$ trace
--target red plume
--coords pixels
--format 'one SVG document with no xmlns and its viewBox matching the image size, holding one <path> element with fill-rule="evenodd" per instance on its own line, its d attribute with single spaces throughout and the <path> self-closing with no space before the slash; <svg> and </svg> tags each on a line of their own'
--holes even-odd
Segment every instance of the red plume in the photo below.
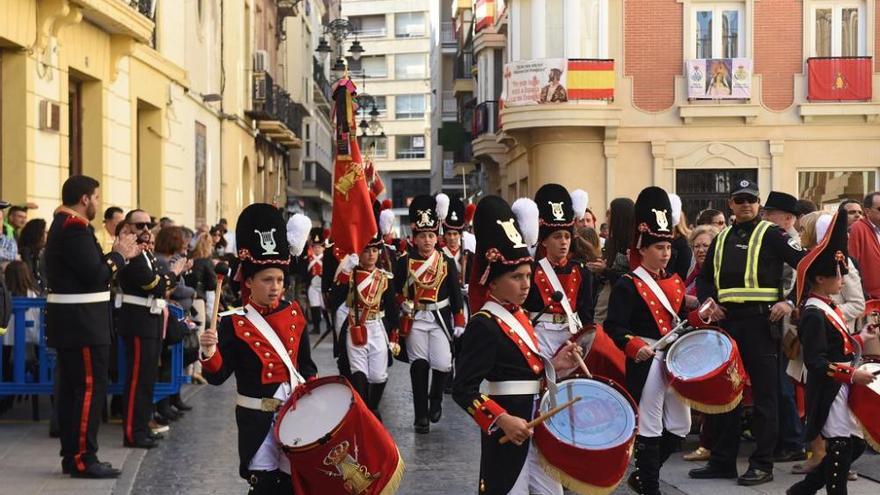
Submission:
<svg viewBox="0 0 880 495">
<path fill-rule="evenodd" d="M 476 204 L 471 203 L 465 206 L 464 220 L 466 224 L 471 224 L 473 220 L 475 214 L 476 208 Z"/>
<path fill-rule="evenodd" d="M 387 198 L 381 202 L 381 210 L 391 209 L 393 205 L 392 200 Z"/>
</svg>

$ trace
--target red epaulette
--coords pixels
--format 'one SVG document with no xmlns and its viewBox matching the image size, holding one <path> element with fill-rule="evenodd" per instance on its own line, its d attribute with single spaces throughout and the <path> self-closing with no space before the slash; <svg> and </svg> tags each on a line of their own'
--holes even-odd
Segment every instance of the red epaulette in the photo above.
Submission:
<svg viewBox="0 0 880 495">
<path fill-rule="evenodd" d="M 87 228 L 89 224 L 87 220 L 81 217 L 73 215 L 68 215 L 63 224 L 62 225 L 63 228 L 66 228 L 74 226 L 77 227 Z"/>
</svg>

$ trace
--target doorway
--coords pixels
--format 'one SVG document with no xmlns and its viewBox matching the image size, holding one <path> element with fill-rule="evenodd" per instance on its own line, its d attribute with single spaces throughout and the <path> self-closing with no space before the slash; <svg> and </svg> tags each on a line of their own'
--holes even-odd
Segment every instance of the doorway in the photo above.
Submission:
<svg viewBox="0 0 880 495">
<path fill-rule="evenodd" d="M 746 179 L 757 183 L 758 169 L 699 169 L 697 170 L 676 170 L 676 193 L 681 197 L 683 210 L 689 223 L 693 224 L 698 214 L 705 209 L 714 209 L 724 212 L 726 216 L 731 215 L 727 205 L 732 185 L 741 180 Z"/>
</svg>

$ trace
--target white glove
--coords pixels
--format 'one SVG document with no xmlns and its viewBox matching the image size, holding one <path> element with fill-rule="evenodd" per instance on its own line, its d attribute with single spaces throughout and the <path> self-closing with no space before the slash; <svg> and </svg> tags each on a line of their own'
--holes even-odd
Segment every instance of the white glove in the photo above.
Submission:
<svg viewBox="0 0 880 495">
<path fill-rule="evenodd" d="M 465 330 L 465 327 L 461 327 L 458 326 L 454 327 L 454 335 L 456 338 L 461 337 Z"/>
<path fill-rule="evenodd" d="M 356 254 L 350 254 L 343 260 L 342 265 L 342 271 L 346 273 L 350 273 L 358 266 L 359 262 L 359 256 Z"/>
<path fill-rule="evenodd" d="M 476 253 L 476 237 L 471 233 L 466 231 L 462 233 L 462 249 L 467 252 Z"/>
</svg>

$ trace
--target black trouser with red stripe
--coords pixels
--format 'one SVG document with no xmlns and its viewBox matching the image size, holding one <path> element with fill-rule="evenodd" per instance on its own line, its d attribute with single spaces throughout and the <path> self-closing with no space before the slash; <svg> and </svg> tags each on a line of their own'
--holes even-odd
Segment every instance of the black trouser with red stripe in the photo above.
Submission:
<svg viewBox="0 0 880 495">
<path fill-rule="evenodd" d="M 58 413 L 60 425 L 61 455 L 64 463 L 68 465 L 74 470 L 83 471 L 90 465 L 97 461 L 97 435 L 105 404 L 108 382 L 109 345 L 76 348 L 58 348 L 57 353 L 59 371 L 57 375 L 59 382 L 57 400 Z"/>
<path fill-rule="evenodd" d="M 123 429 L 124 441 L 130 443 L 139 442 L 147 438 L 150 434 L 149 422 L 152 416 L 153 408 L 153 396 L 154 386 L 157 381 L 162 340 L 157 338 L 145 338 L 137 336 L 123 336 L 126 358 L 126 378 L 123 396 Z"/>
</svg>

